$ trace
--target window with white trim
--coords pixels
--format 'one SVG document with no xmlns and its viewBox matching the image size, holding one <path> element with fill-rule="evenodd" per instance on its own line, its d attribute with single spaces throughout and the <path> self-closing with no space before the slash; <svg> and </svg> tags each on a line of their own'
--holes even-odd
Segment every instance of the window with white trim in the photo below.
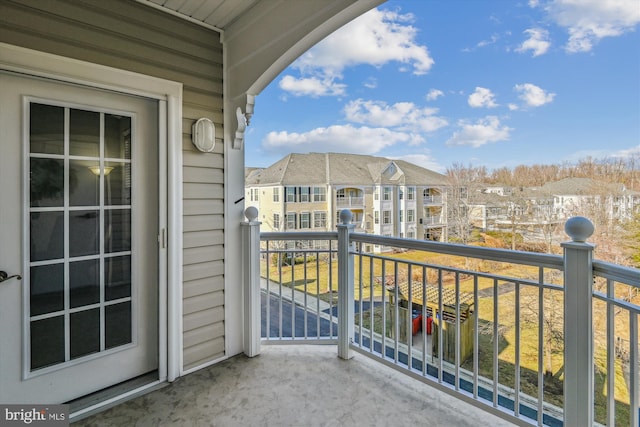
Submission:
<svg viewBox="0 0 640 427">
<path fill-rule="evenodd" d="M 408 209 L 407 211 L 406 218 L 406 222 L 411 223 L 415 222 L 415 210 L 411 209 Z"/>
<path fill-rule="evenodd" d="M 299 187 L 299 201 L 302 202 L 309 202 L 310 200 L 310 188 L 308 187 Z"/>
<path fill-rule="evenodd" d="M 275 187 L 277 188 L 273 188 L 273 202 L 279 202 L 279 187 Z"/>
<path fill-rule="evenodd" d="M 326 228 L 327 224 L 327 215 L 326 211 L 317 211 L 315 212 L 314 213 L 314 228 Z"/>
<path fill-rule="evenodd" d="M 375 210 L 377 211 L 374 211 L 374 224 L 379 224 L 380 222 L 380 218 L 379 211 Z"/>
<path fill-rule="evenodd" d="M 289 203 L 296 202 L 296 187 L 285 187 L 286 198 L 284 199 Z"/>
<path fill-rule="evenodd" d="M 310 227 L 310 216 L 311 216 L 309 212 L 302 212 L 304 213 L 300 213 L 300 228 L 303 229 L 309 229 Z"/>
<path fill-rule="evenodd" d="M 316 202 L 326 202 L 326 188 L 324 187 L 313 187 L 313 201 Z"/>
<path fill-rule="evenodd" d="M 391 211 L 387 210 L 383 211 L 383 224 L 391 224 Z"/>
<path fill-rule="evenodd" d="M 407 200 L 415 200 L 415 187 L 407 187 Z"/>
<path fill-rule="evenodd" d="M 273 229 L 274 229 L 278 230 L 280 227 L 280 214 L 276 213 L 274 213 L 273 216 Z"/>
<path fill-rule="evenodd" d="M 387 201 L 391 200 L 392 188 L 393 187 L 386 186 L 384 187 L 383 188 L 383 200 Z"/>
<path fill-rule="evenodd" d="M 294 212 L 290 212 L 286 214 L 286 229 L 288 230 L 292 230 L 296 229 L 296 213 Z"/>
</svg>

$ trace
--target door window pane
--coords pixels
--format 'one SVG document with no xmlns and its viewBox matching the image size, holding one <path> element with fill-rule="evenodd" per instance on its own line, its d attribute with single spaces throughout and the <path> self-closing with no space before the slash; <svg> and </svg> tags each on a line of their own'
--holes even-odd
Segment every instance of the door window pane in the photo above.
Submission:
<svg viewBox="0 0 640 427">
<path fill-rule="evenodd" d="M 106 162 L 106 167 L 109 172 L 105 177 L 106 182 L 105 185 L 105 206 L 118 205 L 131 205 L 131 163 Z"/>
<path fill-rule="evenodd" d="M 105 211 L 105 247 L 104 249 L 105 253 L 111 253 L 131 250 L 131 211 L 127 209 L 113 209 Z"/>
<path fill-rule="evenodd" d="M 69 212 L 69 256 L 74 257 L 90 255 L 94 255 L 99 253 L 99 211 L 95 210 L 84 210 L 80 211 L 73 211 Z"/>
<path fill-rule="evenodd" d="M 53 154 L 64 154 L 64 108 L 61 107 L 32 103 L 30 105 L 30 150 L 32 153 Z"/>
<path fill-rule="evenodd" d="M 131 256 L 118 256 L 120 257 L 105 258 L 105 300 L 109 301 L 121 298 L 130 297 L 131 295 Z"/>
<path fill-rule="evenodd" d="M 95 353 L 100 351 L 100 312 L 98 308 L 84 311 L 82 311 L 70 314 L 70 355 L 72 359 Z"/>
<path fill-rule="evenodd" d="M 95 161 L 75 160 L 69 160 L 69 206 L 97 206 L 99 202 L 100 169 L 99 162 Z"/>
<path fill-rule="evenodd" d="M 70 307 L 73 308 L 100 302 L 100 284 L 99 259 L 79 261 L 69 263 L 69 272 L 70 280 L 69 284 L 70 298 Z"/>
<path fill-rule="evenodd" d="M 64 315 L 51 318 L 44 319 L 31 322 L 30 334 L 31 354 L 31 370 L 35 370 L 41 368 L 63 362 L 65 361 Z"/>
<path fill-rule="evenodd" d="M 30 257 L 31 261 L 40 261 L 54 259 L 59 259 L 64 257 L 64 212 L 34 212 L 30 214 Z"/>
<path fill-rule="evenodd" d="M 70 109 L 69 144 L 69 154 L 78 156 L 97 157 L 100 155 L 100 113 L 74 109 Z"/>
<path fill-rule="evenodd" d="M 30 312 L 31 316 L 35 316 L 59 311 L 64 309 L 64 264 L 58 264 L 30 267 Z"/>
<path fill-rule="evenodd" d="M 106 349 L 130 343 L 132 341 L 131 328 L 131 304 L 128 302 L 105 306 L 105 345 Z"/>
<path fill-rule="evenodd" d="M 60 159 L 30 158 L 30 191 L 31 207 L 62 207 L 64 204 L 64 161 Z"/>
<path fill-rule="evenodd" d="M 108 114 L 105 114 L 105 158 L 129 159 L 131 158 L 130 153 L 131 117 L 127 117 Z"/>
</svg>

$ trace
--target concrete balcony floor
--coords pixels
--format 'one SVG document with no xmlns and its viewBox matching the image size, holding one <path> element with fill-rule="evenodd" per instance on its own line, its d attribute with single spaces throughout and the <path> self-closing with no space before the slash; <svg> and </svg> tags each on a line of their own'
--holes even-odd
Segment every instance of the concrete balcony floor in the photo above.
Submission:
<svg viewBox="0 0 640 427">
<path fill-rule="evenodd" d="M 261 355 L 255 358 L 237 356 L 221 363 L 188 375 L 165 387 L 74 423 L 77 426 L 303 426 L 513 426 L 508 422 L 481 410 L 357 353 L 351 361 L 338 359 L 336 346 L 289 345 L 283 346 L 262 346 Z"/>
</svg>

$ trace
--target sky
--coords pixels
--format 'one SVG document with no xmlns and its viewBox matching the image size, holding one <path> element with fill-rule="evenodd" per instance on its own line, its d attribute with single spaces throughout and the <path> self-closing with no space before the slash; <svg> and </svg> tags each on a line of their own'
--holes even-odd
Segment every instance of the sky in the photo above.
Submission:
<svg viewBox="0 0 640 427">
<path fill-rule="evenodd" d="M 245 166 L 266 167 L 290 153 L 343 152 L 406 160 L 441 173 L 453 165 L 486 166 L 489 170 L 520 165 L 572 163 L 590 157 L 594 159 L 640 157 L 640 2 L 636 0 L 390 0 L 331 34 L 292 63 L 256 97 L 255 112 L 247 129 Z"/>
</svg>

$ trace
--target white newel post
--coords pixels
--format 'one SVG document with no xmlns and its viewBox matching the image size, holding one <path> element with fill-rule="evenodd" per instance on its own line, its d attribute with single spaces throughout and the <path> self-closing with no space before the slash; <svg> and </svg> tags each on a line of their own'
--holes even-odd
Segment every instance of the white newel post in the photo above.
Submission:
<svg viewBox="0 0 640 427">
<path fill-rule="evenodd" d="M 349 234 L 355 229 L 355 225 L 350 223 L 352 218 L 352 213 L 346 209 L 340 212 L 340 223 L 337 227 L 338 231 L 338 357 L 345 359 L 349 359 L 353 357 L 353 352 L 350 347 L 354 336 L 354 257 L 351 253 L 354 247 L 350 243 L 350 239 Z"/>
<path fill-rule="evenodd" d="M 245 211 L 245 215 L 248 220 L 241 223 L 242 234 L 243 256 L 242 265 L 244 269 L 243 274 L 243 306 L 244 310 L 243 323 L 243 353 L 249 357 L 260 355 L 261 333 L 260 266 L 260 228 L 261 222 L 257 221 L 258 211 L 255 207 L 248 207 Z"/>
<path fill-rule="evenodd" d="M 564 284 L 565 288 L 564 305 L 565 318 L 564 327 L 564 338 L 565 342 L 564 355 L 564 426 L 592 426 L 594 421 L 593 404 L 593 393 L 594 387 L 592 301 L 593 271 L 592 264 L 594 245 L 586 243 L 586 239 L 593 234 L 594 226 L 586 217 L 573 217 L 566 222 L 565 231 L 573 241 L 560 244 L 564 249 Z"/>
</svg>

